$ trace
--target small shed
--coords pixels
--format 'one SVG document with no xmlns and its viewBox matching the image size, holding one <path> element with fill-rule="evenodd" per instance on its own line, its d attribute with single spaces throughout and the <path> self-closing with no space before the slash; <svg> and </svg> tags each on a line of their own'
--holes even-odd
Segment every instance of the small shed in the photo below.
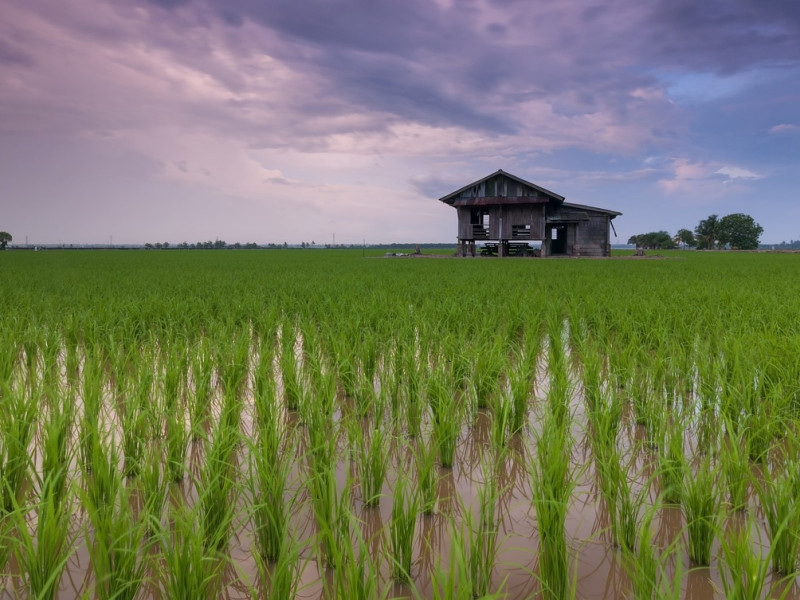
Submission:
<svg viewBox="0 0 800 600">
<path fill-rule="evenodd" d="M 564 197 L 502 170 L 499 170 L 438 199 L 456 209 L 458 220 L 458 255 L 463 256 L 476 256 L 476 244 L 481 243 L 481 253 L 503 256 L 538 252 L 546 256 L 562 255 L 575 256 L 610 256 L 610 231 L 613 219 L 623 213 L 605 209 L 566 202 Z"/>
</svg>

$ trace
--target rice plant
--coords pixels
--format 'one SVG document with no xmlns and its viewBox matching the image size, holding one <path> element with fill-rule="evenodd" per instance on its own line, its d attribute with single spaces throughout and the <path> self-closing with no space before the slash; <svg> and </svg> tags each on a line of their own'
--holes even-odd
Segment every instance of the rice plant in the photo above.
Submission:
<svg viewBox="0 0 800 600">
<path fill-rule="evenodd" d="M 161 452 L 157 444 L 151 443 L 145 452 L 145 458 L 137 481 L 140 500 L 140 519 L 144 522 L 147 533 L 151 535 L 158 535 L 162 527 L 162 518 L 168 493 L 168 476 L 163 467 Z"/>
<path fill-rule="evenodd" d="M 751 531 L 758 530 L 752 522 L 752 518 L 748 518 L 734 527 L 720 538 L 720 574 L 723 590 L 726 598 L 732 600 L 759 600 L 763 597 L 768 581 L 770 557 L 762 555 L 759 549 L 755 551 L 751 542 Z M 761 548 L 760 542 L 756 547 Z"/>
<path fill-rule="evenodd" d="M 46 600 L 54 600 L 57 596 L 62 574 L 70 557 L 74 551 L 73 544 L 74 535 L 71 531 L 70 522 L 73 511 L 72 503 L 57 498 L 58 474 L 51 472 L 49 476 L 36 482 L 40 493 L 34 505 L 33 527 L 34 531 L 30 531 L 30 525 L 26 519 L 27 510 L 17 505 L 16 499 L 12 499 L 13 509 L 10 516 L 14 519 L 16 533 L 13 550 L 28 597 Z"/>
<path fill-rule="evenodd" d="M 654 545 L 651 527 L 653 517 L 656 511 L 654 506 L 644 511 L 643 517 L 638 526 L 638 543 L 636 547 L 623 547 L 622 557 L 624 567 L 630 579 L 633 597 L 639 600 L 654 600 L 658 599 L 661 559 L 657 554 Z"/>
<path fill-rule="evenodd" d="M 700 566 L 709 566 L 711 559 L 711 553 L 712 545 L 720 524 L 720 494 L 715 477 L 715 470 L 709 457 L 705 457 L 700 462 L 694 472 L 687 470 L 684 476 L 684 487 L 682 495 L 683 507 L 688 535 L 688 551 L 689 557 L 694 564 Z"/>
<path fill-rule="evenodd" d="M 236 506 L 240 490 L 236 477 L 235 461 L 237 445 L 239 441 L 239 431 L 220 422 L 211 441 L 200 476 L 198 505 L 199 517 L 198 523 L 205 549 L 212 549 L 220 552 L 226 550 L 234 521 Z"/>
<path fill-rule="evenodd" d="M 389 459 L 387 451 L 387 436 L 380 425 L 371 428 L 369 434 L 364 433 L 359 422 L 354 422 L 349 426 L 354 432 L 356 449 L 355 450 L 356 460 L 363 502 L 367 506 L 373 507 L 379 504 L 386 475 Z"/>
<path fill-rule="evenodd" d="M 452 467 L 456 448 L 462 425 L 462 409 L 457 397 L 450 374 L 442 368 L 432 370 L 428 378 L 428 395 L 432 417 L 433 435 L 436 440 L 441 465 L 446 468 Z"/>
<path fill-rule="evenodd" d="M 17 387 L 10 386 L 5 389 L 3 402 L 7 405 L 7 409 L 0 412 L 1 453 L 0 477 L 2 504 L 1 516 L 13 512 L 22 492 L 23 484 L 28 476 L 29 468 L 29 446 L 33 437 L 34 425 L 38 416 L 38 409 L 35 395 Z M 51 481 L 51 486 L 59 487 L 56 481 Z"/>
<path fill-rule="evenodd" d="M 411 570 L 413 551 L 413 547 L 419 503 L 418 495 L 410 488 L 406 474 L 399 473 L 395 483 L 389 529 L 389 546 L 393 577 L 401 582 L 408 582 L 411 578 Z"/>
<path fill-rule="evenodd" d="M 434 513 L 438 497 L 438 489 L 439 477 L 436 462 L 437 451 L 435 438 L 431 437 L 426 440 L 422 438 L 418 439 L 414 453 L 417 477 L 417 493 L 420 500 L 420 510 L 422 514 L 429 515 Z"/>
<path fill-rule="evenodd" d="M 93 531 L 92 542 L 88 547 L 90 560 L 94 574 L 93 597 L 103 600 L 119 599 L 124 600 L 134 600 L 145 582 L 146 564 L 144 557 L 149 547 L 145 542 L 146 522 L 136 518 L 132 509 L 130 491 L 121 485 L 121 480 L 118 485 L 112 485 L 115 495 L 108 499 L 109 504 L 98 506 L 91 500 L 85 503 Z M 98 472 L 93 469 L 93 476 Z"/>
<path fill-rule="evenodd" d="M 556 413 L 548 411 L 545 416 L 541 431 L 536 439 L 536 456 L 530 467 L 532 480 L 533 502 L 536 512 L 539 537 L 539 574 L 544 598 L 553 600 L 565 598 L 570 587 L 569 558 L 565 527 L 567 508 L 575 483 L 571 473 L 570 462 L 572 440 L 569 430 L 569 422 L 564 419 L 562 409 L 558 408 Z"/>
<path fill-rule="evenodd" d="M 291 465 L 289 455 L 280 453 L 274 442 L 277 435 L 268 424 L 262 424 L 255 443 L 249 446 L 247 489 L 251 497 L 250 514 L 253 523 L 254 551 L 260 559 L 266 563 L 278 561 L 283 554 L 289 535 L 289 516 L 296 498 L 287 499 L 287 495 Z"/>
<path fill-rule="evenodd" d="M 163 561 L 158 575 L 163 596 L 170 598 L 195 598 L 203 600 L 210 600 L 218 596 L 218 591 L 225 564 L 224 559 L 206 543 L 202 532 L 197 530 L 196 524 L 200 516 L 186 506 L 180 506 L 171 513 L 174 527 L 162 529 L 159 538 Z"/>
<path fill-rule="evenodd" d="M 684 484 L 687 479 L 686 473 L 688 469 L 684 452 L 684 432 L 678 421 L 673 423 L 667 431 L 659 456 L 658 468 L 657 468 L 661 486 L 661 493 L 663 501 L 667 504 L 679 505 L 683 502 Z"/>
<path fill-rule="evenodd" d="M 770 538 L 770 551 L 772 567 L 777 574 L 787 576 L 797 572 L 798 553 L 800 549 L 800 504 L 797 500 L 797 490 L 800 483 L 800 461 L 792 457 L 783 468 L 765 471 L 763 482 L 755 482 L 756 489 L 767 525 Z"/>
<path fill-rule="evenodd" d="M 469 547 L 468 558 L 470 586 L 474 597 L 479 598 L 485 597 L 489 593 L 491 581 L 498 550 L 498 526 L 496 511 L 499 496 L 497 485 L 497 480 L 493 473 L 488 473 L 485 482 L 478 492 L 478 501 L 479 509 L 477 522 L 473 523 L 472 513 L 469 509 L 465 509 L 465 527 L 469 535 Z"/>
</svg>

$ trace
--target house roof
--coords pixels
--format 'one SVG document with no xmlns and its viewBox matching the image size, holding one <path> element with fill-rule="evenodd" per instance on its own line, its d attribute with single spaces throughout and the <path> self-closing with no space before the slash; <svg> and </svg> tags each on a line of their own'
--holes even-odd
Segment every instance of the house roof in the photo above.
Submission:
<svg viewBox="0 0 800 600">
<path fill-rule="evenodd" d="M 622 215 L 622 213 L 616 211 L 585 205 L 580 204 L 568 203 L 564 202 L 560 207 L 563 208 L 581 210 L 603 213 L 609 215 L 613 219 L 614 217 Z"/>
<path fill-rule="evenodd" d="M 491 178 L 501 174 L 523 185 L 528 186 L 549 197 L 559 202 L 564 202 L 564 197 L 542 187 L 500 169 L 495 172 L 488 175 L 474 182 L 468 184 L 438 199 L 445 203 L 452 205 L 456 198 L 463 192 L 472 187 L 480 184 Z"/>
</svg>

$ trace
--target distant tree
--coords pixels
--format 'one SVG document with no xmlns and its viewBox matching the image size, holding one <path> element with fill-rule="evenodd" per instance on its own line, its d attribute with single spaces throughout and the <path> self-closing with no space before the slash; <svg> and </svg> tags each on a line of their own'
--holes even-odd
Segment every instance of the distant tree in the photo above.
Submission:
<svg viewBox="0 0 800 600">
<path fill-rule="evenodd" d="M 759 244 L 759 239 L 764 229 L 750 216 L 742 213 L 735 213 L 722 217 L 719 221 L 717 234 L 719 245 L 727 245 L 734 249 L 757 249 Z"/>
<path fill-rule="evenodd" d="M 712 213 L 708 218 L 701 220 L 695 229 L 695 237 L 698 249 L 715 249 L 719 236 L 719 220 L 718 215 Z"/>
<path fill-rule="evenodd" d="M 696 246 L 697 242 L 693 233 L 689 230 L 684 228 L 679 230 L 673 239 L 676 244 L 684 246 L 683 248 Z"/>
<path fill-rule="evenodd" d="M 663 231 L 652 232 L 631 236 L 628 241 L 629 244 L 634 244 L 638 247 L 649 249 L 672 249 L 675 245 L 672 238 L 667 231 Z"/>
<path fill-rule="evenodd" d="M 0 250 L 5 250 L 8 243 L 13 240 L 11 234 L 5 231 L 0 231 Z"/>
</svg>

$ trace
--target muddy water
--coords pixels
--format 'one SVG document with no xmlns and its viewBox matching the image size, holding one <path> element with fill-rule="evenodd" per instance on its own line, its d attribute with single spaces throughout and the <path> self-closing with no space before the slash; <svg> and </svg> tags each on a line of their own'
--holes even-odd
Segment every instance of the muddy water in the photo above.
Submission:
<svg viewBox="0 0 800 600">
<path fill-rule="evenodd" d="M 453 469 L 438 468 L 438 501 L 434 514 L 418 516 L 412 570 L 413 585 L 393 584 L 386 554 L 393 488 L 398 471 L 413 474 L 411 448 L 419 441 L 397 442 L 391 450 L 392 461 L 378 507 L 364 508 L 358 487 L 351 489 L 351 510 L 360 522 L 361 534 L 371 554 L 380 560 L 382 576 L 390 597 L 433 598 L 432 578 L 438 569 L 449 569 L 453 529 L 460 529 L 464 510 L 477 511 L 477 493 L 484 480 L 484 462 L 491 453 L 491 416 L 482 409 L 462 428 Z M 630 582 L 618 549 L 612 545 L 608 531 L 609 518 L 595 481 L 592 455 L 586 432 L 582 401 L 577 395 L 573 399 L 573 435 L 572 472 L 576 484 L 569 505 L 565 530 L 570 552 L 576 599 L 605 600 L 631 597 Z M 491 589 L 502 590 L 506 598 L 536 598 L 540 596 L 537 578 L 539 539 L 532 499 L 530 467 L 540 408 L 533 402 L 527 429 L 510 439 L 508 451 L 497 473 L 500 494 L 496 508 L 499 544 Z M 331 572 L 317 560 L 315 544 L 316 526 L 305 484 L 305 431 L 295 412 L 286 414 L 286 431 L 295 430 L 297 443 L 289 493 L 298 493 L 291 520 L 291 536 L 300 542 L 301 571 L 298 598 L 326 598 L 324 581 L 330 581 Z M 252 529 L 242 516 L 238 521 L 229 548 L 232 565 L 227 569 L 219 597 L 233 599 L 249 598 L 261 579 L 252 553 Z M 92 537 L 86 514 L 77 505 L 72 521 L 75 547 L 62 576 L 58 597 L 65 600 L 91 595 L 94 582 L 86 544 Z M 679 554 L 681 597 L 690 600 L 723 598 L 717 556 L 720 546 L 716 542 L 710 568 L 691 568 L 684 553 Z M 620 435 L 621 446 L 632 464 L 629 474 L 636 490 L 646 486 L 652 475 L 654 458 L 636 444 L 642 433 L 626 413 Z M 685 520 L 679 507 L 660 507 L 652 523 L 653 543 L 662 550 L 685 535 Z M 203 443 L 191 442 L 187 456 L 191 476 L 171 486 L 168 505 L 193 504 L 197 498 L 196 482 L 203 459 Z M 0 598 L 24 597 L 17 564 L 12 556 L 5 570 Z M 774 588 L 770 596 L 800 600 L 800 589 L 796 580 Z M 339 490 L 351 479 L 355 467 L 344 457 L 336 467 Z M 729 515 L 724 529 L 747 526 L 744 515 Z M 145 585 L 140 598 L 156 599 L 161 597 L 157 584 Z M 243 410 L 243 431 L 252 431 L 252 403 Z M 755 551 L 759 549 L 758 540 L 769 540 L 761 524 L 751 535 Z M 675 576 L 676 564 L 665 564 L 665 579 Z M 343 433 L 339 442 L 342 457 L 346 456 L 346 437 Z M 546 393 L 546 381 L 538 382 L 537 398 Z M 238 465 L 243 478 L 247 459 L 242 454 Z M 659 492 L 655 484 L 649 493 L 651 504 Z M 247 498 L 242 496 L 240 515 L 244 515 Z M 753 503 L 757 523 L 764 521 Z M 763 554 L 769 549 L 764 541 Z"/>
</svg>

